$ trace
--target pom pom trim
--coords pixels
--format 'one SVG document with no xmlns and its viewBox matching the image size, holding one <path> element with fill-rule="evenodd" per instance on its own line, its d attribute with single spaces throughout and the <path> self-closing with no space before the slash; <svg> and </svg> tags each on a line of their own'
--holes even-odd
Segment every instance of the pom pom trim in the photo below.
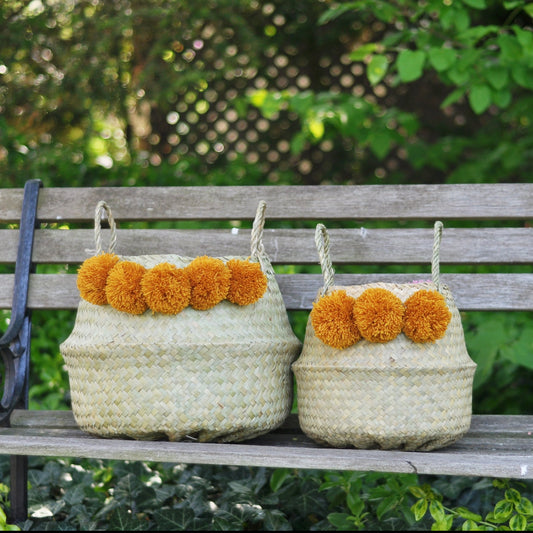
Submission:
<svg viewBox="0 0 533 533">
<path fill-rule="evenodd" d="M 149 308 L 154 313 L 176 315 L 189 306 L 199 310 L 208 310 L 224 300 L 240 306 L 251 305 L 263 297 L 267 289 L 268 281 L 259 264 L 248 260 L 231 259 L 226 263 L 221 259 L 204 256 L 196 258 L 183 269 L 167 263 L 162 263 L 148 269 L 132 261 L 122 261 L 116 255 L 104 254 L 86 259 L 78 270 L 77 285 L 81 298 L 95 305 L 110 305 L 116 309 L 131 314 L 141 314 Z"/>
<path fill-rule="evenodd" d="M 390 291 L 382 288 L 369 288 L 357 298 L 348 297 L 345 291 L 339 290 L 322 297 L 314 303 L 310 318 L 316 337 L 326 345 L 339 349 L 344 349 L 352 346 L 362 339 L 372 342 L 383 343 L 393 341 L 401 332 L 414 343 L 434 342 L 444 336 L 452 316 L 443 296 L 437 291 L 419 290 L 412 294 L 404 303 Z"/>
</svg>

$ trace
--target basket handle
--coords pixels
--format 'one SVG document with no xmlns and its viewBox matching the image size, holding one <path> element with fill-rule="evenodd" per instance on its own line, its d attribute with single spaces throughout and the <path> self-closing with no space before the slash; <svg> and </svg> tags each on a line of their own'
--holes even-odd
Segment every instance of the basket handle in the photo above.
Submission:
<svg viewBox="0 0 533 533">
<path fill-rule="evenodd" d="M 263 236 L 265 219 L 266 203 L 265 201 L 261 200 L 258 205 L 251 233 L 251 259 L 256 260 L 266 255 L 265 248 L 263 242 Z"/>
<path fill-rule="evenodd" d="M 315 242 L 319 257 L 324 280 L 324 284 L 320 294 L 325 295 L 327 291 L 334 283 L 334 271 L 330 255 L 329 246 L 329 235 L 326 227 L 322 224 L 317 224 L 315 232 Z M 443 229 L 443 223 L 437 220 L 434 225 L 434 237 L 432 258 L 431 267 L 432 280 L 438 291 L 441 292 L 440 273 L 440 247 Z"/>
<path fill-rule="evenodd" d="M 102 254 L 103 250 L 102 244 L 101 223 L 104 217 L 104 213 L 107 214 L 107 217 L 111 231 L 110 240 L 108 248 L 108 253 L 114 253 L 117 241 L 116 230 L 116 224 L 111 210 L 105 201 L 99 201 L 95 210 L 94 225 L 95 239 L 96 255 Z"/>
<path fill-rule="evenodd" d="M 334 271 L 330 255 L 329 244 L 329 235 L 327 229 L 323 224 L 319 223 L 316 227 L 315 234 L 315 243 L 318 253 L 324 281 L 321 291 L 321 296 L 325 295 L 327 291 L 334 283 Z"/>
<path fill-rule="evenodd" d="M 440 273 L 440 247 L 443 229 L 443 223 L 440 221 L 436 221 L 434 225 L 434 237 L 432 259 L 431 268 L 432 280 L 437 289 L 438 292 L 441 292 Z"/>
<path fill-rule="evenodd" d="M 99 201 L 95 210 L 94 225 L 95 237 L 96 255 L 103 253 L 101 229 L 101 222 L 104 217 L 104 212 L 107 216 L 111 231 L 110 241 L 108 249 L 108 253 L 114 253 L 117 241 L 116 230 L 116 224 L 111 209 L 105 201 Z M 260 200 L 256 213 L 251 234 L 251 257 L 254 259 L 265 256 L 265 248 L 263 242 L 264 225 L 265 221 L 266 202 Z"/>
</svg>

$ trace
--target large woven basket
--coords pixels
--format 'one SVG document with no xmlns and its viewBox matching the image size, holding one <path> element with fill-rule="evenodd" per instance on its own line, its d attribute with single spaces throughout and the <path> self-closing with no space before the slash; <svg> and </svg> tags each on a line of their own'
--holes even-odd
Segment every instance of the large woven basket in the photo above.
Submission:
<svg viewBox="0 0 533 533">
<path fill-rule="evenodd" d="M 462 437 L 470 428 L 473 378 L 476 366 L 467 353 L 460 316 L 449 289 L 440 283 L 439 266 L 439 252 L 442 224 L 436 222 L 431 281 L 400 284 L 382 283 L 341 287 L 333 285 L 334 274 L 329 255 L 329 238 L 324 225 L 317 225 L 316 240 L 325 282 L 317 298 L 344 289 L 347 295 L 356 299 L 368 288 L 381 288 L 389 291 L 404 302 L 414 293 L 421 290 L 438 291 L 444 298 L 452 317 L 443 337 L 433 342 L 414 342 L 402 332 L 389 342 L 371 342 L 363 338 L 350 347 L 339 349 L 327 345 L 317 337 L 309 317 L 301 356 L 292 366 L 297 382 L 298 415 L 302 430 L 316 442 L 337 447 L 352 447 L 370 449 L 432 450 L 449 445 Z"/>
<path fill-rule="evenodd" d="M 193 440 L 227 442 L 248 439 L 265 433 L 279 426 L 291 411 L 293 386 L 290 366 L 302 347 L 290 326 L 283 301 L 268 257 L 262 244 L 265 204 L 260 202 L 252 231 L 251 260 L 259 262 L 268 282 L 265 295 L 252 305 L 240 306 L 224 300 L 205 312 L 187 307 L 175 316 L 155 313 L 149 310 L 139 315 L 124 313 L 108 305 L 95 305 L 81 299 L 72 333 L 60 346 L 70 380 L 73 413 L 80 428 L 91 434 L 106 437 L 126 437 L 141 439 Z M 193 259 L 176 255 L 121 257 L 149 268 L 165 261 L 182 268 Z M 101 252 L 100 222 L 103 210 L 107 211 L 114 243 L 116 239 L 112 214 L 105 202 L 100 202 L 95 215 L 96 252 Z"/>
</svg>

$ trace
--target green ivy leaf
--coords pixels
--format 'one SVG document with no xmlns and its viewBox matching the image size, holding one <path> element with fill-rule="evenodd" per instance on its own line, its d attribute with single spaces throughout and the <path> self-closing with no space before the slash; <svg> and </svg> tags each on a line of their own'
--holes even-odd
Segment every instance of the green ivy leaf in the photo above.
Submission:
<svg viewBox="0 0 533 533">
<path fill-rule="evenodd" d="M 480 521 L 482 520 L 482 516 L 478 514 L 474 513 L 468 509 L 464 507 L 459 507 L 453 510 L 459 514 L 460 517 L 465 519 L 468 520 L 476 521 Z"/>
<path fill-rule="evenodd" d="M 526 530 L 527 526 L 527 518 L 521 515 L 515 515 L 510 519 L 509 524 L 509 526 L 511 530 L 518 531 L 522 531 Z"/>
<path fill-rule="evenodd" d="M 515 489 L 511 488 L 505 491 L 505 499 L 508 501 L 516 504 L 520 502 L 521 498 L 521 497 L 520 493 Z"/>
<path fill-rule="evenodd" d="M 375 155 L 380 159 L 383 159 L 389 152 L 391 147 L 392 139 L 386 132 L 383 131 L 370 135 L 368 140 L 370 148 Z"/>
<path fill-rule="evenodd" d="M 481 529 L 475 521 L 471 520 L 467 520 L 462 524 L 461 529 L 463 531 L 470 531 L 479 530 Z"/>
<path fill-rule="evenodd" d="M 426 493 L 422 487 L 416 486 L 409 486 L 409 491 L 417 498 L 421 499 L 425 499 L 426 497 Z"/>
<path fill-rule="evenodd" d="M 512 100 L 511 92 L 507 89 L 499 91 L 493 91 L 492 96 L 492 100 L 494 104 L 500 108 L 504 109 L 509 106 Z"/>
<path fill-rule="evenodd" d="M 381 521 L 384 515 L 390 511 L 396 508 L 399 502 L 397 495 L 393 495 L 384 498 L 377 507 L 376 511 L 376 515 L 379 521 Z"/>
<path fill-rule="evenodd" d="M 525 65 L 517 63 L 512 68 L 512 76 L 515 82 L 519 85 L 529 90 L 533 85 L 533 76 L 532 69 L 525 66 Z"/>
<path fill-rule="evenodd" d="M 440 521 L 434 523 L 431 528 L 432 531 L 447 531 L 451 530 L 453 523 L 453 516 L 451 515 L 447 515 L 449 516 L 446 516 Z"/>
<path fill-rule="evenodd" d="M 290 108 L 300 115 L 304 115 L 307 111 L 314 103 L 314 94 L 310 91 L 297 92 L 291 99 L 290 102 Z"/>
<path fill-rule="evenodd" d="M 300 154 L 303 150 L 305 146 L 307 139 L 305 132 L 300 131 L 293 136 L 290 143 L 290 150 L 292 155 L 296 155 Z"/>
<path fill-rule="evenodd" d="M 353 530 L 353 523 L 347 519 L 351 516 L 346 513 L 330 513 L 327 517 L 329 522 L 339 530 Z"/>
<path fill-rule="evenodd" d="M 480 114 L 484 112 L 490 106 L 491 100 L 491 93 L 490 88 L 486 85 L 474 85 L 470 91 L 469 96 L 469 102 L 472 109 L 476 114 Z"/>
<path fill-rule="evenodd" d="M 316 140 L 320 140 L 323 136 L 325 132 L 324 122 L 318 117 L 312 117 L 307 121 L 307 125 L 308 129 L 312 136 Z"/>
<path fill-rule="evenodd" d="M 533 518 L 533 503 L 527 498 L 522 496 L 520 502 L 515 507 L 516 511 L 520 514 L 527 516 L 532 516 Z"/>
<path fill-rule="evenodd" d="M 513 30 L 515 33 L 516 37 L 522 48 L 524 55 L 528 56 L 533 54 L 533 33 L 529 30 L 525 30 L 517 26 L 513 26 Z M 533 7 L 533 2 L 529 5 Z"/>
<path fill-rule="evenodd" d="M 279 468 L 274 470 L 270 478 L 270 487 L 273 492 L 277 492 L 281 487 L 286 480 L 291 477 L 291 470 L 284 468 Z"/>
<path fill-rule="evenodd" d="M 357 517 L 359 518 L 362 514 L 364 510 L 364 503 L 359 496 L 359 494 L 354 494 L 353 492 L 349 492 L 347 496 L 347 504 L 353 516 Z"/>
<path fill-rule="evenodd" d="M 511 64 L 514 64 L 518 58 L 522 57 L 522 47 L 516 36 L 508 34 L 499 34 L 497 40 L 497 42 L 500 48 L 502 58 L 507 61 Z"/>
<path fill-rule="evenodd" d="M 454 24 L 458 32 L 466 30 L 470 25 L 470 17 L 467 11 L 463 9 L 455 10 L 454 19 Z"/>
<path fill-rule="evenodd" d="M 465 88 L 461 87 L 460 87 L 451 92 L 442 103 L 440 107 L 443 108 L 447 107 L 460 100 L 465 93 L 466 92 Z"/>
<path fill-rule="evenodd" d="M 431 64 L 438 72 L 441 72 L 449 69 L 454 63 L 456 59 L 456 54 L 455 50 L 448 48 L 430 48 L 428 52 L 428 57 Z"/>
<path fill-rule="evenodd" d="M 360 61 L 370 54 L 372 54 L 377 51 L 378 45 L 375 43 L 369 43 L 360 46 L 356 49 L 350 53 L 350 59 L 354 61 Z"/>
<path fill-rule="evenodd" d="M 410 82 L 420 78 L 422 75 L 426 56 L 425 52 L 418 50 L 414 51 L 408 50 L 402 50 L 399 54 L 396 61 L 396 64 L 401 82 Z"/>
<path fill-rule="evenodd" d="M 429 508 L 432 517 L 436 522 L 441 523 L 445 520 L 446 515 L 443 507 L 441 503 L 435 500 L 431 501 Z"/>
<path fill-rule="evenodd" d="M 490 84 L 496 89 L 500 90 L 508 84 L 509 80 L 509 73 L 508 69 L 502 66 L 494 66 L 486 69 L 485 72 L 485 76 Z"/>
<path fill-rule="evenodd" d="M 533 369 L 533 362 L 531 355 L 533 348 L 533 331 L 528 329 L 524 329 L 517 340 L 507 346 L 501 347 L 501 352 L 503 356 L 517 364 L 522 365 L 527 368 Z"/>
<path fill-rule="evenodd" d="M 501 500 L 495 505 L 493 513 L 494 520 L 501 523 L 507 521 L 511 516 L 513 514 L 514 506 L 511 502 L 505 500 Z"/>
<path fill-rule="evenodd" d="M 368 79 L 372 85 L 375 85 L 381 81 L 386 74 L 388 69 L 388 61 L 385 55 L 374 55 L 367 66 L 367 75 Z"/>
<path fill-rule="evenodd" d="M 468 70 L 459 67 L 455 67 L 446 72 L 448 76 L 453 83 L 458 86 L 461 86 L 466 84 L 470 78 L 470 74 Z"/>
<path fill-rule="evenodd" d="M 413 512 L 416 521 L 420 521 L 425 515 L 427 511 L 428 507 L 428 501 L 425 499 L 420 499 L 411 507 L 411 511 Z"/>
</svg>

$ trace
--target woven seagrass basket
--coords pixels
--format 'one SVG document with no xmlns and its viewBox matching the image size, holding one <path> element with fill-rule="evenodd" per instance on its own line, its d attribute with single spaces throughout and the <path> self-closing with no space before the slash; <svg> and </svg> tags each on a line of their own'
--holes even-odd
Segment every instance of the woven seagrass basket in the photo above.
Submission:
<svg viewBox="0 0 533 533">
<path fill-rule="evenodd" d="M 258 262 L 267 280 L 266 292 L 255 304 L 240 306 L 225 300 L 205 311 L 188 307 L 174 315 L 154 313 L 149 309 L 138 315 L 121 312 L 108 305 L 95 305 L 84 300 L 80 301 L 73 332 L 60 346 L 70 380 L 73 413 L 80 428 L 88 433 L 105 437 L 125 437 L 147 440 L 166 438 L 173 441 L 186 440 L 229 442 L 253 438 L 279 426 L 291 411 L 293 386 L 290 366 L 300 351 L 301 344 L 292 331 L 270 261 L 262 243 L 265 203 L 260 201 L 252 231 L 251 256 L 238 258 Z M 165 261 L 181 269 L 193 259 L 176 255 L 120 257 L 121 261 L 134 261 L 148 269 Z M 99 202 L 95 216 L 96 253 L 102 253 L 100 229 L 101 218 L 106 210 L 111 228 L 110 253 L 116 241 L 115 224 L 107 203 Z M 227 262 L 230 258 L 219 258 Z"/>
<path fill-rule="evenodd" d="M 321 223 L 317 226 L 316 241 L 325 282 L 314 304 L 313 311 L 319 299 L 340 290 L 355 301 L 368 289 L 386 289 L 403 303 L 417 291 L 435 291 L 443 296 L 451 318 L 442 337 L 431 342 L 414 342 L 402 331 L 390 342 L 374 342 L 361 338 L 351 346 L 340 349 L 326 344 L 317 337 L 310 315 L 300 358 L 292 365 L 297 381 L 298 414 L 302 430 L 311 438 L 320 443 L 336 447 L 353 447 L 365 449 L 395 449 L 428 451 L 449 445 L 461 438 L 470 428 L 473 378 L 476 366 L 467 353 L 459 311 L 448 288 L 440 284 L 439 253 L 443 224 L 436 222 L 431 281 L 396 284 L 384 283 L 340 287 L 333 284 L 334 275 L 329 254 L 329 239 L 326 228 Z"/>
</svg>

